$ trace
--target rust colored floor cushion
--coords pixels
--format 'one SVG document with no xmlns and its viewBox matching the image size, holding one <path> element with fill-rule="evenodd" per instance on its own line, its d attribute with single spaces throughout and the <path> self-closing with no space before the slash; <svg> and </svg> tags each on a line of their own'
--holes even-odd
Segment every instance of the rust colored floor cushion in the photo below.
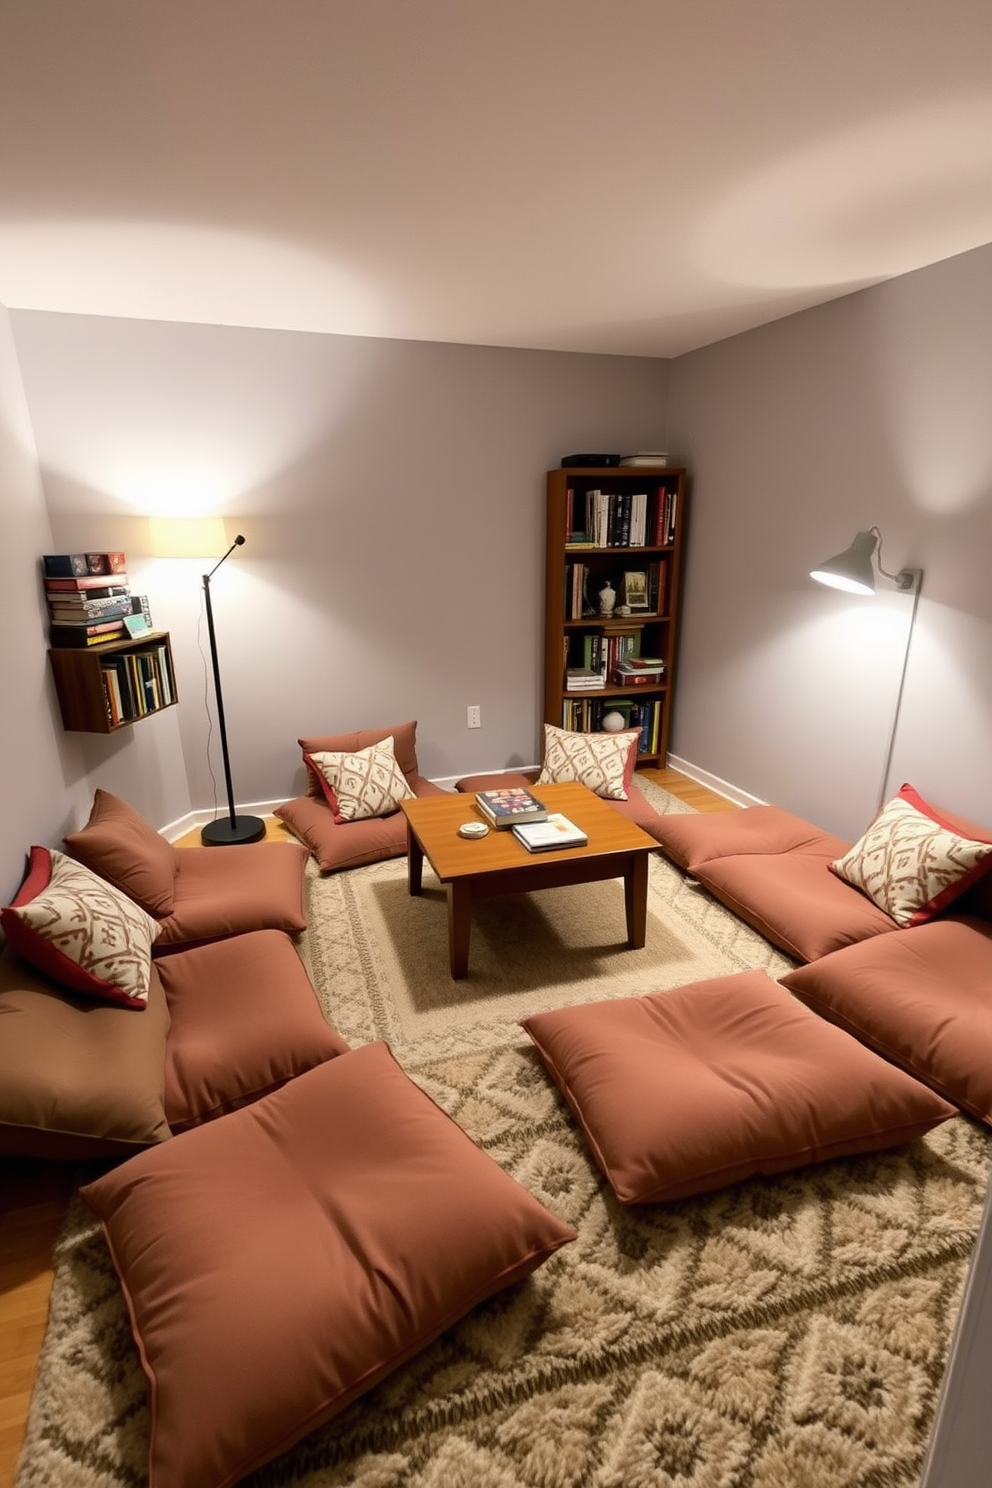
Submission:
<svg viewBox="0 0 992 1488">
<path fill-rule="evenodd" d="M 534 1015 L 522 1023 L 577 1118 L 600 1167 L 622 1203 L 662 1202 L 713 1190 L 757 1174 L 774 1174 L 815 1162 L 882 1149 L 911 1140 L 955 1114 L 955 1109 L 932 1091 L 811 1011 L 762 972 L 745 972 L 643 996 L 571 1007 Z"/>
<path fill-rule="evenodd" d="M 290 937 L 277 930 L 261 930 L 175 952 L 156 963 L 172 1018 L 165 1064 L 165 1110 L 170 1127 L 175 1133 L 249 1104 L 294 1077 L 349 1049 L 349 1045 L 325 1020 L 312 984 Z"/>
<path fill-rule="evenodd" d="M 303 872 L 307 854 L 295 843 L 265 843 L 217 848 L 175 848 L 128 804 L 109 792 L 97 788 L 87 825 L 63 839 L 67 853 L 123 892 L 159 921 L 156 953 L 174 944 L 197 942 L 269 927 L 296 934 L 306 927 Z"/>
<path fill-rule="evenodd" d="M 145 1007 L 137 1011 L 74 993 L 31 968 L 7 947 L 0 954 L 0 1150 L 3 1154 L 66 1160 L 126 1156 L 171 1137 L 164 1110 L 164 1070 L 169 1017 L 165 995 L 153 963 Z"/>
<path fill-rule="evenodd" d="M 643 830 L 658 839 L 661 823 L 670 819 L 660 815 L 650 803 L 635 781 L 628 785 L 626 800 L 610 799 L 609 804 Z M 536 782 L 539 770 L 527 772 L 509 772 L 482 774 L 465 777 L 456 782 L 455 790 L 470 794 L 479 791 L 523 786 L 532 790 L 539 796 L 540 792 Z"/>
<path fill-rule="evenodd" d="M 819 1014 L 839 1025 L 988 1125 L 992 1125 L 992 925 L 981 919 L 956 914 L 837 951 L 782 978 L 785 985 Z"/>
<path fill-rule="evenodd" d="M 395 759 L 411 793 L 416 796 L 444 794 L 443 790 L 420 774 L 416 751 L 416 720 L 387 728 L 354 731 L 345 734 L 301 737 L 299 741 L 307 776 L 307 793 L 276 808 L 274 813 L 312 854 L 322 872 L 329 873 L 404 855 L 407 847 L 406 819 L 399 809 L 355 820 L 336 820 L 334 794 L 315 762 L 315 757 L 328 754 L 359 754 L 392 737 Z"/>
<path fill-rule="evenodd" d="M 697 866 L 716 859 L 749 854 L 780 854 L 798 851 L 808 851 L 822 856 L 825 862 L 842 855 L 850 848 L 850 843 L 777 806 L 764 805 L 725 812 L 684 814 L 664 818 L 659 840 L 667 856 L 681 868 L 693 875 Z"/>
<path fill-rule="evenodd" d="M 151 1394 L 150 1482 L 157 1488 L 217 1488 L 235 1483 L 340 1411 L 481 1301 L 529 1274 L 575 1235 L 468 1138 L 401 1070 L 384 1044 L 374 1042 L 321 1065 L 247 1108 L 184 1133 L 154 1152 L 143 1154 L 81 1189 L 84 1198 L 99 1216 L 124 1290 Z"/>
</svg>

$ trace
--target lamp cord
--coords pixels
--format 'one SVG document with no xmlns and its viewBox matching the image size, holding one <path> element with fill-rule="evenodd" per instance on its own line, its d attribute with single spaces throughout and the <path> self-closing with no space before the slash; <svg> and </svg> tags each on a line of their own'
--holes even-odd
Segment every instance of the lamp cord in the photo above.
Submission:
<svg viewBox="0 0 992 1488">
<path fill-rule="evenodd" d="M 888 798 L 888 784 L 895 741 L 901 710 L 911 645 L 916 619 L 922 585 L 922 570 L 917 569 L 901 571 L 900 575 L 884 575 L 891 578 L 896 578 L 902 589 L 913 588 L 913 601 L 895 704 L 887 742 L 878 801 L 876 810 L 880 810 Z M 885 572 L 879 563 L 880 572 Z M 880 539 L 879 535 L 879 557 L 880 553 Z"/>
</svg>

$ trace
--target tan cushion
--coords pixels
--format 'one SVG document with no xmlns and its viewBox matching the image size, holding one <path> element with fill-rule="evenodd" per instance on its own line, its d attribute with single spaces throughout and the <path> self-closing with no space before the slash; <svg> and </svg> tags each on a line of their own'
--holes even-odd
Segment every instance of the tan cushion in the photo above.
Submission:
<svg viewBox="0 0 992 1488">
<path fill-rule="evenodd" d="M 147 1003 L 152 942 L 159 933 L 159 923 L 119 890 L 63 853 L 36 846 L 31 849 L 28 874 L 12 905 L 0 910 L 0 922 L 13 949 L 38 969 L 78 993 L 141 1011 Z"/>
<path fill-rule="evenodd" d="M 782 982 L 818 1013 L 846 1029 L 982 1121 L 992 1126 L 992 926 L 982 920 L 954 915 L 845 948 L 786 975 Z"/>
<path fill-rule="evenodd" d="M 100 1218 L 126 1297 L 151 1393 L 150 1481 L 158 1488 L 209 1488 L 235 1483 L 343 1409 L 478 1303 L 528 1274 L 575 1234 L 488 1157 L 404 1074 L 383 1043 L 373 1043 L 322 1064 L 250 1106 L 197 1128 L 83 1187 L 82 1194 Z"/>
<path fill-rule="evenodd" d="M 337 824 L 387 816 L 397 811 L 401 801 L 412 797 L 413 793 L 395 757 L 392 735 L 383 740 L 356 752 L 317 751 L 306 756 L 307 762 L 317 770 L 327 787 L 326 795 Z"/>
<path fill-rule="evenodd" d="M 658 839 L 666 855 L 680 867 L 691 873 L 701 864 L 720 858 L 750 854 L 765 855 L 801 851 L 821 854 L 824 864 L 845 852 L 850 843 L 775 805 L 723 811 L 666 816 L 658 831 Z"/>
<path fill-rule="evenodd" d="M 88 822 L 82 829 L 65 837 L 64 846 L 69 854 L 115 886 L 150 913 L 157 916 L 169 913 L 173 906 L 176 849 L 127 803 L 103 789 L 97 789 Z"/>
<path fill-rule="evenodd" d="M 716 859 L 695 866 L 693 875 L 721 902 L 762 935 L 797 960 L 813 960 L 843 946 L 897 929 L 892 919 L 869 900 L 829 872 L 823 852 L 811 845 L 810 849 L 778 854 L 745 854 Z"/>
<path fill-rule="evenodd" d="M 391 858 L 405 855 L 407 848 L 406 818 L 399 812 L 387 817 L 339 824 L 335 822 L 333 812 L 326 800 L 307 795 L 286 802 L 273 812 L 312 854 L 323 873 L 336 872 Z M 421 776 L 414 776 L 410 785 L 417 797 L 446 794 L 443 789 Z"/>
<path fill-rule="evenodd" d="M 179 944 L 216 939 L 260 929 L 277 929 L 293 935 L 305 929 L 304 875 L 307 853 L 296 843 L 262 842 L 248 845 L 182 848 L 176 850 L 175 900 L 172 914 L 160 921 L 160 935 L 156 950 Z"/>
<path fill-rule="evenodd" d="M 954 1108 L 931 1091 L 807 1009 L 762 972 L 745 972 L 645 996 L 572 1007 L 534 1015 L 523 1023 L 581 1125 L 597 1161 L 621 1202 L 657 1202 L 709 1191 L 757 1174 L 773 1174 L 806 1164 L 885 1148 L 913 1139 L 954 1114 Z"/>
<path fill-rule="evenodd" d="M 880 811 L 862 838 L 843 856 L 830 864 L 831 870 L 848 883 L 861 890 L 900 926 L 918 925 L 940 913 L 992 867 L 992 833 L 976 828 L 976 838 L 961 835 L 907 783 Z"/>
<path fill-rule="evenodd" d="M 325 1020 L 312 985 L 291 939 L 281 931 L 263 929 L 164 956 L 156 962 L 172 1018 L 165 1069 L 165 1110 L 172 1131 L 179 1131 L 244 1106 L 325 1060 L 348 1051 L 348 1044 Z"/>
<path fill-rule="evenodd" d="M 165 996 L 153 965 L 146 1008 L 140 1015 L 66 991 L 6 948 L 0 954 L 0 1153 L 37 1158 L 75 1160 L 125 1155 L 170 1138 L 163 1105 L 164 1070 L 169 1019 Z"/>
<path fill-rule="evenodd" d="M 544 723 L 544 752 L 542 766 L 536 783 L 581 783 L 597 795 L 607 799 L 624 800 L 635 763 L 640 734 L 638 730 L 615 733 L 588 733 L 568 731 Z"/>
<path fill-rule="evenodd" d="M 320 752 L 353 753 L 390 737 L 394 739 L 394 752 L 401 770 L 413 789 L 415 776 L 419 775 L 416 747 L 416 720 L 389 727 L 359 730 L 332 735 L 299 737 L 298 742 L 306 761 L 306 756 Z M 325 798 L 324 786 L 312 766 L 307 767 L 307 793 L 313 797 Z"/>
</svg>

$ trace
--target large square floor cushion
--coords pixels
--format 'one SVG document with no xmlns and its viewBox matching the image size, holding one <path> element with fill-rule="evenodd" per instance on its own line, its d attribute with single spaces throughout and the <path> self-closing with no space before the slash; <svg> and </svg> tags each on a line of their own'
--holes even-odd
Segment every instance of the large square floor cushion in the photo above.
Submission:
<svg viewBox="0 0 992 1488">
<path fill-rule="evenodd" d="M 858 891 L 830 873 L 823 847 L 817 843 L 780 854 L 751 853 L 714 859 L 695 866 L 691 873 L 713 896 L 795 960 L 811 961 L 847 945 L 898 929 L 894 920 Z"/>
<path fill-rule="evenodd" d="M 627 785 L 627 800 L 607 799 L 610 806 L 649 834 L 660 840 L 662 824 L 669 819 L 657 812 L 638 785 L 635 776 Z M 455 790 L 472 795 L 477 791 L 510 788 L 520 785 L 532 790 L 539 796 L 540 791 L 536 784 L 538 769 L 528 772 L 510 772 L 482 774 L 464 777 L 455 783 Z"/>
<path fill-rule="evenodd" d="M 349 1045 L 325 1020 L 312 985 L 291 939 L 281 931 L 263 929 L 174 953 L 156 962 L 172 1017 L 165 1066 L 165 1111 L 174 1133 L 242 1107 L 328 1059 L 348 1051 Z"/>
<path fill-rule="evenodd" d="M 176 867 L 176 849 L 127 803 L 105 790 L 97 788 L 87 825 L 62 839 L 67 853 L 126 894 L 150 914 L 160 918 L 173 910 Z"/>
<path fill-rule="evenodd" d="M 992 924 L 956 914 L 843 949 L 785 975 L 783 983 L 820 1015 L 836 1023 L 982 1121 L 992 1126 Z"/>
<path fill-rule="evenodd" d="M 160 920 L 160 933 L 154 948 L 156 955 L 174 945 L 207 941 L 261 929 L 276 929 L 292 935 L 305 929 L 304 875 L 307 853 L 298 843 L 261 843 L 257 844 L 177 849 L 173 912 Z"/>
<path fill-rule="evenodd" d="M 307 793 L 276 808 L 274 812 L 312 855 L 322 872 L 330 873 L 404 855 L 407 848 L 406 818 L 399 809 L 386 816 L 338 823 L 313 767 L 306 765 Z M 356 753 L 391 736 L 394 742 L 394 754 L 409 787 L 417 797 L 444 794 L 443 790 L 420 774 L 416 751 L 416 720 L 395 726 L 328 736 L 302 736 L 298 741 L 304 757 L 325 753 Z"/>
<path fill-rule="evenodd" d="M 804 850 L 822 854 L 825 863 L 847 851 L 850 844 L 781 808 L 768 805 L 716 812 L 698 813 L 665 817 L 658 839 L 666 855 L 678 866 L 691 874 L 698 865 L 715 859 L 748 854 L 778 854 Z"/>
<path fill-rule="evenodd" d="M 153 964 L 147 1003 L 139 1013 L 73 993 L 28 966 L 7 947 L 0 954 L 0 1154 L 66 1160 L 127 1156 L 171 1137 L 164 1109 L 164 1070 L 169 1017 L 165 995 Z"/>
<path fill-rule="evenodd" d="M 333 1416 L 485 1298 L 526 1276 L 575 1234 L 487 1156 L 401 1070 L 385 1045 L 375 1042 L 321 1065 L 250 1106 L 178 1136 L 154 1153 L 145 1153 L 83 1188 L 82 1194 L 100 1218 L 123 1288 L 151 1395 L 150 1483 L 156 1488 L 217 1488 L 234 1484 Z"/>
<path fill-rule="evenodd" d="M 622 1203 L 662 1202 L 713 1190 L 757 1174 L 773 1174 L 824 1160 L 887 1148 L 913 1139 L 956 1113 L 954 1108 L 929 1089 L 814 1014 L 762 972 L 745 972 L 646 995 L 534 1014 L 522 1023 L 580 1123 L 598 1164 Z"/>
</svg>

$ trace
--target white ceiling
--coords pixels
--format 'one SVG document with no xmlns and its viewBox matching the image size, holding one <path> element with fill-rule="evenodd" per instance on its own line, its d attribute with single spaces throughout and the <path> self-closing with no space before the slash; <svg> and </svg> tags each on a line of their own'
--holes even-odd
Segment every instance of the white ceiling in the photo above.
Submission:
<svg viewBox="0 0 992 1488">
<path fill-rule="evenodd" d="M 0 303 L 20 308 L 577 351 L 671 356 L 992 240 L 992 0 L 0 0 Z"/>
</svg>

